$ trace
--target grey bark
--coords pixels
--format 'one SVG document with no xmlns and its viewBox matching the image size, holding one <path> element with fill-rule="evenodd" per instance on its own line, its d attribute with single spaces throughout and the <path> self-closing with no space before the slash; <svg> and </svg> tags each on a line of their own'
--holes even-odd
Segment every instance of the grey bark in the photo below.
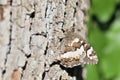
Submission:
<svg viewBox="0 0 120 80">
<path fill-rule="evenodd" d="M 79 66 L 72 68 L 68 68 L 64 67 L 61 65 L 54 63 L 56 56 L 60 54 L 58 48 L 60 44 L 61 44 L 60 39 L 64 38 L 64 32 L 73 28 L 74 28 L 76 33 L 80 35 L 85 39 L 86 39 L 86 35 L 87 31 L 86 26 L 86 14 L 89 8 L 89 0 L 13 0 L 9 1 L 5 0 L 0 0 L 0 80 L 83 80 L 83 75 L 85 76 L 85 74 L 83 74 L 83 68 Z"/>
</svg>

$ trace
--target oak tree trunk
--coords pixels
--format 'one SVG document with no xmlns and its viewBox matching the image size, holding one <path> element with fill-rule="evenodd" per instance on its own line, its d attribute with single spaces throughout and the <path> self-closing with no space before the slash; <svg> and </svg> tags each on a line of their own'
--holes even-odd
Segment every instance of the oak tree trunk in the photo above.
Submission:
<svg viewBox="0 0 120 80">
<path fill-rule="evenodd" d="M 58 45 L 61 44 L 61 39 L 64 38 L 64 33 L 68 30 L 72 29 L 73 28 L 75 29 L 76 33 L 80 34 L 85 40 L 87 31 L 86 26 L 86 14 L 89 8 L 89 0 L 9 0 L 0 0 L 0 80 L 83 80 L 85 75 L 83 69 L 83 67 L 79 66 L 71 68 L 67 68 L 53 62 L 58 54 Z"/>
</svg>

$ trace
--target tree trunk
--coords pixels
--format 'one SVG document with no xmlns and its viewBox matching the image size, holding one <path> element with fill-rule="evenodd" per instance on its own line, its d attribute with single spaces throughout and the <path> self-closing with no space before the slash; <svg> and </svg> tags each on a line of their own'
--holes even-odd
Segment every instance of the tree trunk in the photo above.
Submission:
<svg viewBox="0 0 120 80">
<path fill-rule="evenodd" d="M 61 40 L 64 39 L 65 35 L 66 32 L 72 29 L 74 29 L 76 33 L 83 37 L 86 41 L 86 35 L 87 31 L 86 26 L 86 14 L 89 8 L 89 0 L 13 0 L 9 1 L 5 0 L 0 0 L 0 80 L 83 80 L 85 75 L 84 73 L 83 75 L 83 68 L 80 66 L 69 68 L 63 66 L 58 63 L 55 62 L 56 57 L 60 55 L 59 53 L 60 49 L 61 51 L 63 50 L 58 48 L 61 44 Z"/>
</svg>

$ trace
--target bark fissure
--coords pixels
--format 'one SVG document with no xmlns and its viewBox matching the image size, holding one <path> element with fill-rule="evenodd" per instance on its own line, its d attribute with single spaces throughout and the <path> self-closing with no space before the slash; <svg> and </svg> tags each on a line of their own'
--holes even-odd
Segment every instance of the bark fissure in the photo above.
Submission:
<svg viewBox="0 0 120 80">
<path fill-rule="evenodd" d="M 48 50 L 48 44 L 49 46 L 48 42 L 44 51 L 44 55 L 46 55 Z"/>
<path fill-rule="evenodd" d="M 67 5 L 67 1 L 69 0 L 65 0 L 65 7 Z"/>
<path fill-rule="evenodd" d="M 28 62 L 26 60 L 24 66 L 22 66 L 23 72 L 25 70 Z"/>
<path fill-rule="evenodd" d="M 2 73 L 2 77 L 3 79 L 5 72 L 6 74 L 6 70 L 3 70 Z"/>
<path fill-rule="evenodd" d="M 5 63 L 4 63 L 6 66 L 7 59 L 8 57 L 7 56 L 11 53 L 11 49 L 12 37 L 12 27 L 13 29 L 12 25 L 10 25 L 9 32 L 9 40 L 8 47 L 8 51 L 6 55 Z M 9 14 L 10 16 L 10 22 L 11 20 L 12 14 L 11 10 Z M 13 1 L 9 1 L 11 2 Z M 10 4 L 11 4 L 12 3 L 10 3 Z"/>
<path fill-rule="evenodd" d="M 45 8 L 45 16 L 44 16 L 46 19 L 47 15 L 48 5 L 46 5 Z M 48 0 L 47 3 L 45 4 L 48 4 Z"/>
<path fill-rule="evenodd" d="M 48 71 L 44 71 L 42 75 L 42 80 L 46 80 L 44 79 Z"/>
<path fill-rule="evenodd" d="M 29 43 L 29 48 L 30 50 L 32 45 L 31 44 L 32 36 L 30 36 Z"/>
<path fill-rule="evenodd" d="M 12 33 L 12 26 L 10 26 L 10 30 L 8 31 L 10 32 L 9 35 L 10 33 L 9 38 L 8 48 L 9 46 L 8 51 L 6 55 L 5 62 L 4 64 L 6 65 L 8 57 L 7 57 L 11 52 L 11 47 L 12 37 L 11 39 Z"/>
</svg>

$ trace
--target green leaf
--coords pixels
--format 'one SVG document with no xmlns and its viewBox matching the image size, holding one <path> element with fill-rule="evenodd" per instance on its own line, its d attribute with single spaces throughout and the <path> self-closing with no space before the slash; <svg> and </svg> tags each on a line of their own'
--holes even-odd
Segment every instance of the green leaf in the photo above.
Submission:
<svg viewBox="0 0 120 80">
<path fill-rule="evenodd" d="M 117 74 L 120 73 L 120 61 L 119 63 L 120 55 L 120 24 L 119 23 L 120 19 L 118 19 L 111 25 L 111 29 L 106 33 L 106 37 L 108 38 L 108 44 L 104 50 L 103 60 L 100 62 L 102 62 L 101 66 L 102 64 L 103 74 L 106 76 L 104 77 L 108 79 L 111 78 L 116 77 Z"/>
<path fill-rule="evenodd" d="M 92 0 L 92 8 L 91 6 L 92 10 L 91 8 L 92 15 L 93 14 L 97 15 L 99 19 L 103 21 L 107 21 L 111 16 L 113 13 L 115 9 L 115 6 L 118 1 L 119 0 Z"/>
<path fill-rule="evenodd" d="M 97 72 L 97 67 L 94 65 L 87 65 L 87 76 L 86 80 L 99 80 L 99 76 Z"/>
</svg>

